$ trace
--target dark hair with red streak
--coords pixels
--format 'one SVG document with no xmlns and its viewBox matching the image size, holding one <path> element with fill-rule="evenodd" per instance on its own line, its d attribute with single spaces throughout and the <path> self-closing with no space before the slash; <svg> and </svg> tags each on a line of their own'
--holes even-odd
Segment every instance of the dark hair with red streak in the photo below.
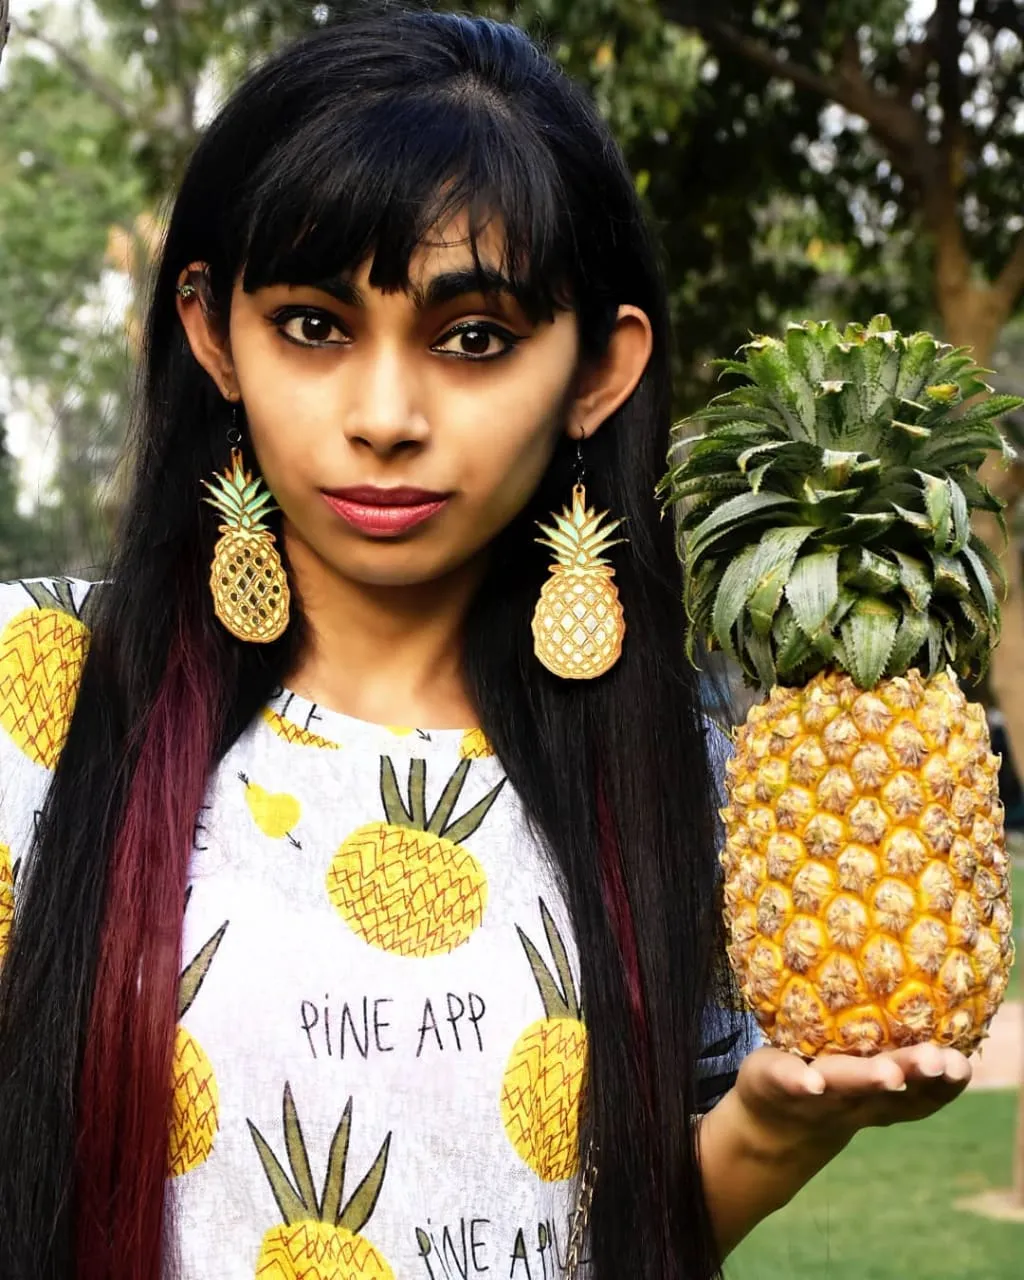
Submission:
<svg viewBox="0 0 1024 1280">
<path fill-rule="evenodd" d="M 169 1096 L 179 974 L 180 928 L 197 813 L 202 802 L 218 732 L 220 688 L 210 654 L 178 628 L 148 721 L 111 858 L 109 891 L 96 968 L 95 991 L 85 1042 L 78 1099 L 76 1280 L 106 1280 L 115 1274 L 129 1280 L 150 1280 L 148 1260 L 161 1254 L 163 1189 L 166 1178 Z M 126 1077 L 134 1082 L 130 1090 L 118 1086 Z M 178 914 L 169 917 L 169 905 L 178 904 Z"/>
</svg>

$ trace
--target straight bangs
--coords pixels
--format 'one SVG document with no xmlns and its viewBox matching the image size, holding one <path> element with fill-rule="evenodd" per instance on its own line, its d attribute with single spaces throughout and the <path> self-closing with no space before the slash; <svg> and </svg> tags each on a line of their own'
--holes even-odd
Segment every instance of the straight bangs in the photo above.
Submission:
<svg viewBox="0 0 1024 1280">
<path fill-rule="evenodd" d="M 254 174 L 240 206 L 245 288 L 249 292 L 276 283 L 312 285 L 352 273 L 372 258 L 370 284 L 386 293 L 408 290 L 411 257 L 463 211 L 468 214 L 469 240 L 482 294 L 494 291 L 484 267 L 497 268 L 526 314 L 536 323 L 571 305 L 579 283 L 573 276 L 573 231 L 560 175 L 548 147 L 497 99 L 468 77 L 422 92 L 381 96 L 357 113 L 347 101 L 334 111 L 308 119 L 269 153 Z M 501 230 L 502 262 L 483 264 L 479 250 L 480 239 L 495 222 Z"/>
</svg>

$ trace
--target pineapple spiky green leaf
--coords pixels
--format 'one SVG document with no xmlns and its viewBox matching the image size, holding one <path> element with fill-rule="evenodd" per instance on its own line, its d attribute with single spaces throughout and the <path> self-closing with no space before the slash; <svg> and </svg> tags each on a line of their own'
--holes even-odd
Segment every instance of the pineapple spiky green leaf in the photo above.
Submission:
<svg viewBox="0 0 1024 1280">
<path fill-rule="evenodd" d="M 995 395 L 967 350 L 944 345 L 928 333 L 900 334 L 884 315 L 864 326 L 811 322 L 790 326 L 783 338 L 755 336 L 735 359 L 715 362 L 721 372 L 744 380 L 676 427 L 669 471 L 658 488 L 666 506 L 677 508 L 680 551 L 687 565 L 687 606 L 695 630 L 738 661 L 751 683 L 797 685 L 836 665 L 864 688 L 916 666 L 929 676 L 948 665 L 963 677 L 982 673 L 999 632 L 998 559 L 971 530 L 971 511 L 982 508 L 1002 518 L 1001 503 L 978 478 L 977 469 L 992 452 L 1013 457 L 996 419 L 1024 405 L 1018 396 Z"/>
</svg>

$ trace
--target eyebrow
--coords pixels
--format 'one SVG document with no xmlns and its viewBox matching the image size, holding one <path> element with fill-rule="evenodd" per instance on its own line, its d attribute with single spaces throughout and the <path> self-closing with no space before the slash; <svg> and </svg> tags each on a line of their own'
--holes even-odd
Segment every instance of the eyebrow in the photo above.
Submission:
<svg viewBox="0 0 1024 1280">
<path fill-rule="evenodd" d="M 480 269 L 468 268 L 442 273 L 434 277 L 425 289 L 413 285 L 407 292 L 419 311 L 435 308 L 465 296 L 476 294 L 506 296 L 516 300 L 517 294 L 511 283 L 503 273 L 492 267 L 481 266 Z M 343 277 L 332 277 L 310 283 L 310 287 L 329 294 L 344 305 L 355 307 L 365 307 L 365 298 L 361 290 L 351 281 Z"/>
</svg>

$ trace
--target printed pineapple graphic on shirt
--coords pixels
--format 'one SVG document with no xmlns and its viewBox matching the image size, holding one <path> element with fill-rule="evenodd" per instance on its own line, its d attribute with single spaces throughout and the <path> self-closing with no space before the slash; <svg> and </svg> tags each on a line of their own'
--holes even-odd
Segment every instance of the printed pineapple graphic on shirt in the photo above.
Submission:
<svg viewBox="0 0 1024 1280">
<path fill-rule="evenodd" d="M 264 787 L 251 781 L 246 774 L 239 772 L 238 777 L 246 786 L 246 802 L 252 817 L 258 828 L 271 839 L 282 839 L 287 837 L 293 845 L 300 848 L 299 842 L 290 834 L 301 818 L 301 804 L 295 797 L 286 793 L 270 793 Z"/>
<path fill-rule="evenodd" d="M 387 1136 L 369 1172 L 345 1204 L 344 1187 L 353 1105 L 350 1097 L 331 1143 L 322 1197 L 317 1195 L 304 1138 L 289 1084 L 284 1085 L 283 1122 L 286 1148 L 292 1175 L 291 1180 L 252 1120 L 247 1121 L 262 1164 L 284 1222 L 265 1233 L 256 1267 L 256 1280 L 394 1280 L 394 1273 L 382 1254 L 360 1233 L 371 1218 L 380 1195 L 386 1173 L 391 1134 Z"/>
<path fill-rule="evenodd" d="M 81 605 L 76 607 L 69 581 L 55 578 L 51 589 L 38 582 L 21 583 L 33 604 L 10 619 L 0 636 L 0 723 L 25 756 L 49 770 L 55 768 L 68 733 L 90 637 L 88 625 L 95 588 L 89 590 Z"/>
<path fill-rule="evenodd" d="M 15 902 L 15 888 L 21 861 L 12 864 L 9 846 L 0 843 L 0 960 L 1 962 L 8 948 L 14 918 Z"/>
<path fill-rule="evenodd" d="M 172 1093 L 168 1166 L 170 1176 L 180 1176 L 204 1163 L 211 1153 L 219 1124 L 219 1091 L 211 1062 L 201 1045 L 183 1026 L 179 1025 L 176 1033 L 172 1065 Z M 228 926 L 226 921 L 182 973 L 179 986 L 178 1019 L 183 1018 L 196 998 Z"/>
<path fill-rule="evenodd" d="M 460 744 L 460 758 L 473 760 L 493 757 L 495 753 L 482 728 L 465 731 Z"/>
<path fill-rule="evenodd" d="M 416 758 L 410 762 L 408 809 L 403 801 L 392 760 L 381 757 L 381 795 L 387 821 L 365 824 L 348 836 L 333 859 L 326 878 L 328 897 L 352 930 L 371 945 L 391 953 L 420 958 L 450 952 L 468 940 L 481 923 L 487 900 L 487 881 L 481 864 L 460 842 L 478 830 L 505 784 L 505 778 L 459 819 L 452 818 L 472 762 L 463 759 L 449 779 L 433 813 L 426 816 L 426 760 Z"/>
<path fill-rule="evenodd" d="M 523 1161 L 545 1182 L 563 1181 L 579 1172 L 579 1120 L 580 1098 L 587 1060 L 588 1038 L 564 943 L 542 898 L 540 908 L 546 937 L 555 962 L 555 977 L 523 929 L 516 927 L 539 989 L 546 1016 L 521 1034 L 513 1048 L 502 1082 L 501 1113 L 507 1136 Z"/>
<path fill-rule="evenodd" d="M 323 750 L 340 750 L 340 744 L 320 735 L 303 728 L 268 707 L 264 707 L 262 717 L 276 736 L 291 744 Z"/>
</svg>

